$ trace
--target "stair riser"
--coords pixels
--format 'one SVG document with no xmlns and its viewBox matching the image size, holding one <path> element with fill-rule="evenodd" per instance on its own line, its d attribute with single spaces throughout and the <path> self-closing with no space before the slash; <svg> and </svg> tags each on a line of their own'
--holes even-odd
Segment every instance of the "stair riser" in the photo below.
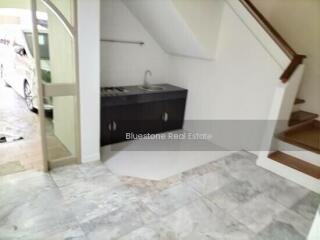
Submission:
<svg viewBox="0 0 320 240">
<path fill-rule="evenodd" d="M 290 118 L 289 125 L 290 126 L 296 126 L 309 121 L 317 119 L 320 116 L 314 113 L 303 111 L 293 111 Z"/>
<path fill-rule="evenodd" d="M 277 149 L 280 151 L 297 158 L 302 159 L 306 162 L 307 162 L 320 167 L 320 154 L 317 154 L 315 153 L 301 148 L 287 143 L 280 140 L 277 140 Z"/>
<path fill-rule="evenodd" d="M 320 194 L 320 180 L 309 176 L 299 171 L 282 164 L 272 160 L 273 159 L 265 158 L 259 158 L 257 162 L 257 165 L 277 174 L 283 177 L 304 187 L 312 191 Z"/>
</svg>

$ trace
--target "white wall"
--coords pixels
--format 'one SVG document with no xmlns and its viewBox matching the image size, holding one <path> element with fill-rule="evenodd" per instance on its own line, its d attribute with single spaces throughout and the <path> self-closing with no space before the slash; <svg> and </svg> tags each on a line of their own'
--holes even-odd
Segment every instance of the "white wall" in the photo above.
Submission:
<svg viewBox="0 0 320 240">
<path fill-rule="evenodd" d="M 189 100 L 186 115 L 187 119 L 265 119 L 268 115 L 270 109 L 271 99 L 274 93 L 274 89 L 282 72 L 281 68 L 273 59 L 264 48 L 238 18 L 228 6 L 224 10 L 218 47 L 217 57 L 217 61 L 204 61 L 175 57 L 171 58 L 170 69 L 170 77 L 171 81 L 189 89 Z"/>
<path fill-rule="evenodd" d="M 146 44 L 142 46 L 138 45 L 103 42 L 101 44 L 101 82 L 102 86 L 112 86 L 135 85 L 142 84 L 145 71 L 147 70 L 151 70 L 153 74 L 151 81 L 151 83 L 162 83 L 167 82 L 168 64 L 168 56 L 144 28 L 139 21 L 135 18 L 121 0 L 101 0 L 101 37 L 105 39 L 113 39 L 135 41 L 142 41 Z"/>
<path fill-rule="evenodd" d="M 298 53 L 307 55 L 305 72 L 300 89 L 299 97 L 305 99 L 306 103 L 301 106 L 302 109 L 320 114 L 320 51 L 320 0 L 267 0 L 253 0 L 254 3 L 258 8 L 267 18 L 272 24 Z"/>
<path fill-rule="evenodd" d="M 79 56 L 80 94 L 81 128 L 81 146 L 82 162 L 94 161 L 100 159 L 100 0 L 78 0 L 78 30 Z"/>
<path fill-rule="evenodd" d="M 189 90 L 186 113 L 186 119 L 217 120 L 264 120 L 268 119 L 271 106 L 276 87 L 280 80 L 279 77 L 283 71 L 281 66 L 277 63 L 263 46 L 248 29 L 227 4 L 223 13 L 216 60 L 212 62 L 175 57 L 171 58 L 169 73 L 170 78 L 170 82 L 186 88 Z M 243 129 L 236 128 L 229 132 L 224 129 L 212 129 L 218 143 L 227 146 L 232 138 L 238 138 L 241 142 L 241 137 L 246 136 L 249 140 L 251 132 L 253 138 L 247 142 L 243 142 L 244 145 L 248 144 L 251 148 L 255 148 L 260 145 L 263 133 L 260 124 L 256 124 L 257 129 Z M 243 146 L 243 148 L 248 148 L 248 146 Z"/>
</svg>

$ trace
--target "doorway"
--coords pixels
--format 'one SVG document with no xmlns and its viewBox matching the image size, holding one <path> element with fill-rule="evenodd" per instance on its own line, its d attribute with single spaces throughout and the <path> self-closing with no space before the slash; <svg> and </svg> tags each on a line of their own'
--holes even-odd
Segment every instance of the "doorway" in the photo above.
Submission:
<svg viewBox="0 0 320 240">
<path fill-rule="evenodd" d="M 32 73 L 32 46 L 28 45 L 28 36 L 32 36 L 32 29 L 31 10 L 20 8 L 0 8 L 0 176 L 18 172 L 29 169 L 42 169 L 43 156 L 42 151 L 40 133 L 40 124 L 37 112 L 37 108 L 35 99 L 37 90 L 36 87 L 36 80 Z"/>
<path fill-rule="evenodd" d="M 10 53 L 1 58 L 1 72 L 2 82 L 0 100 L 0 122 L 8 122 L 12 124 L 3 128 L 15 130 L 21 135 L 12 134 L 2 134 L 2 142 L 0 146 L 0 176 L 3 169 L 1 162 L 11 163 L 13 171 L 6 171 L 7 174 L 28 169 L 37 169 L 46 170 L 80 161 L 80 134 L 78 96 L 77 45 L 75 32 L 76 26 L 76 1 L 72 0 L 65 1 L 57 0 L 30 0 L 20 1 L 18 7 L 15 1 L 5 1 L 0 4 L 0 12 L 11 12 L 11 15 L 0 14 L 0 26 L 2 21 L 3 29 L 0 33 L 0 42 L 8 45 L 6 50 Z M 25 75 L 25 77 L 15 79 L 15 76 Z M 14 99 L 9 101 L 9 97 Z"/>
</svg>

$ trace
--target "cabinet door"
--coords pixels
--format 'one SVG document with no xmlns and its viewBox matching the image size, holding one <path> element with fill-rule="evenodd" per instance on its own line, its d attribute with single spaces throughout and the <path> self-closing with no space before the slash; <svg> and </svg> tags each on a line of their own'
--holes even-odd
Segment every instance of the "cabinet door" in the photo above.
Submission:
<svg viewBox="0 0 320 240">
<path fill-rule="evenodd" d="M 162 118 L 162 127 L 163 131 L 167 131 L 171 130 L 182 129 L 183 127 L 184 118 L 185 110 L 186 99 L 176 99 L 174 100 L 164 101 L 163 103 Z"/>
<path fill-rule="evenodd" d="M 119 106 L 115 107 L 112 116 L 113 116 L 112 127 L 111 141 L 112 143 L 116 143 L 128 140 L 127 134 L 131 133 L 136 134 L 140 133 L 141 125 L 140 119 L 141 113 L 141 106 L 138 104 L 133 104 L 131 105 Z"/>
<path fill-rule="evenodd" d="M 159 101 L 160 102 L 152 102 L 141 104 L 141 117 L 140 115 L 141 126 L 140 133 L 146 134 L 150 134 L 162 132 L 162 118 L 163 106 L 163 102 Z"/>
<path fill-rule="evenodd" d="M 103 107 L 101 111 L 100 136 L 101 147 L 112 143 L 111 140 L 112 129 L 113 113 L 115 110 L 114 108 L 110 107 Z"/>
</svg>

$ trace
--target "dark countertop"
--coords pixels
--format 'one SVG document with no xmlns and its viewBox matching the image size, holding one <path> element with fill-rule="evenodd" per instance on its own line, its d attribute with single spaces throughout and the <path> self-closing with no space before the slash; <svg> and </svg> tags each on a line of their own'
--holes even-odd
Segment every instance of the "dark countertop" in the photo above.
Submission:
<svg viewBox="0 0 320 240">
<path fill-rule="evenodd" d="M 123 105 L 143 103 L 154 101 L 161 101 L 173 99 L 186 98 L 187 94 L 187 90 L 179 87 L 168 84 L 155 84 L 151 86 L 159 86 L 165 88 L 161 90 L 152 91 L 148 91 L 141 89 L 141 85 L 137 86 L 133 86 L 113 87 L 116 89 L 118 88 L 126 90 L 122 91 L 115 90 L 115 92 L 106 92 L 106 88 L 101 88 L 101 106 L 110 106 Z"/>
</svg>

